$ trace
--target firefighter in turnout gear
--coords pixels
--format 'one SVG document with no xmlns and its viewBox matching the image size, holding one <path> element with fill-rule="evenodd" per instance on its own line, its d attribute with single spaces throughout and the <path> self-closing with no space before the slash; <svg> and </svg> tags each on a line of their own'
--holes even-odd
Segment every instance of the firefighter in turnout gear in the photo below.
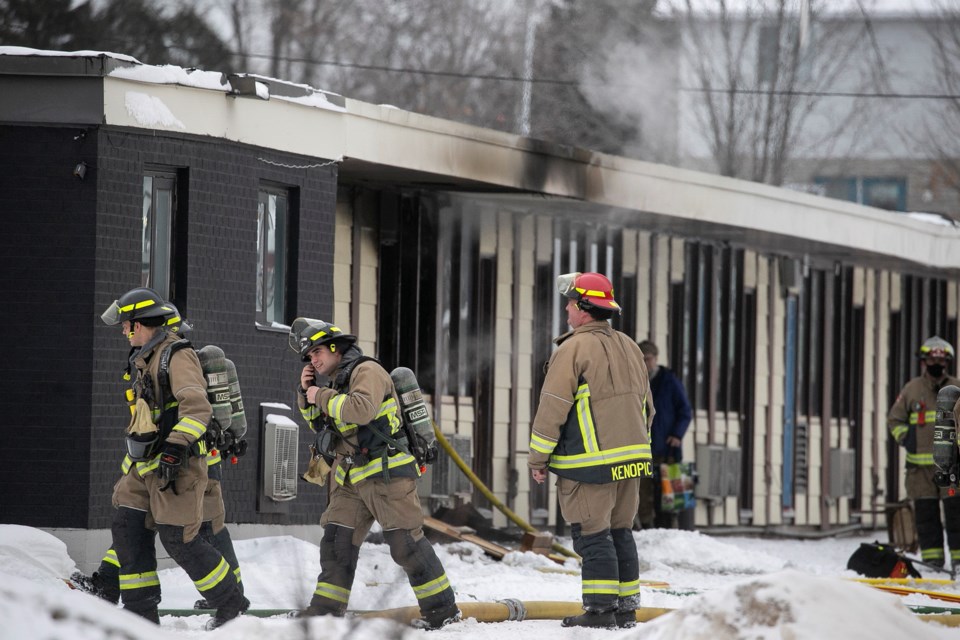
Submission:
<svg viewBox="0 0 960 640">
<path fill-rule="evenodd" d="M 355 336 L 343 333 L 338 327 L 321 320 L 298 317 L 290 328 L 290 346 L 304 360 L 297 402 L 303 417 L 317 435 L 315 449 L 334 468 L 329 503 L 320 520 L 324 532 L 320 547 L 321 571 L 309 606 L 298 614 L 344 616 L 354 579 L 360 548 L 375 519 L 381 526 L 393 560 L 406 572 L 422 615 L 413 625 L 433 630 L 461 618 L 452 589 L 439 558 L 423 533 L 423 514 L 415 486 L 420 471 L 403 432 L 396 391 L 390 375 L 376 359 L 365 357 L 357 346 Z"/>
<path fill-rule="evenodd" d="M 960 565 L 960 496 L 951 496 L 948 488 L 940 488 L 934 482 L 934 474 L 937 470 L 933 458 L 933 442 L 936 417 L 937 395 L 940 389 L 948 385 L 960 386 L 960 380 L 947 374 L 947 369 L 955 358 L 954 347 L 940 337 L 934 336 L 925 341 L 918 352 L 923 374 L 912 379 L 904 386 L 890 410 L 887 419 L 889 431 L 898 444 L 905 448 L 906 492 L 914 506 L 917 534 L 922 562 L 941 567 L 945 564 L 944 547 L 944 527 L 953 567 Z M 941 521 L 941 500 L 945 522 Z"/>
<path fill-rule="evenodd" d="M 220 482 L 222 478 L 222 457 L 219 448 L 210 448 L 207 454 L 208 480 L 203 502 L 203 521 L 199 534 L 216 548 L 229 563 L 239 589 L 243 594 L 243 586 L 239 565 L 229 532 L 225 525 L 225 510 Z M 98 569 L 89 579 L 90 591 L 109 602 L 118 603 L 120 596 L 119 578 L 120 567 L 115 548 L 111 547 L 105 554 Z M 162 326 L 164 330 L 181 338 L 187 338 L 193 327 L 183 318 L 174 304 L 167 301 L 164 306 L 169 310 Z M 134 389 L 127 387 L 126 398 L 132 415 L 136 407 Z M 129 361 L 123 375 L 123 380 L 129 384 L 133 378 L 132 365 Z M 199 609 L 211 608 L 206 599 L 197 601 L 195 607 Z M 120 468 L 128 469 L 132 462 L 127 455 Z M 139 349 L 131 348 L 131 359 Z M 245 601 L 243 611 L 249 607 L 249 601 Z"/>
<path fill-rule="evenodd" d="M 561 294 L 568 298 L 566 308 L 568 323 L 572 330 L 554 340 L 558 346 L 549 361 L 531 434 L 528 463 L 534 482 L 543 483 L 549 470 L 558 476 L 556 486 L 562 515 L 571 525 L 574 549 L 582 558 L 582 600 L 585 614 L 563 618 L 562 626 L 606 627 L 635 625 L 635 611 L 639 605 L 639 558 L 631 530 L 639 499 L 639 478 L 651 475 L 651 454 L 648 433 L 654 415 L 646 369 L 639 346 L 628 336 L 612 328 L 607 320 L 620 311 L 609 279 L 598 273 L 574 273 L 559 277 L 557 283 Z"/>
<path fill-rule="evenodd" d="M 199 535 L 207 476 L 205 432 L 212 413 L 199 360 L 193 349 L 167 350 L 179 338 L 161 329 L 172 311 L 154 290 L 136 287 L 121 296 L 100 316 L 107 325 L 121 325 L 131 347 L 135 349 L 130 362 L 135 405 L 126 440 L 128 456 L 124 461 L 121 479 L 115 484 L 112 501 L 116 511 L 112 527 L 113 544 L 119 566 L 120 597 L 125 608 L 157 623 L 160 594 L 153 526 L 170 557 L 189 575 L 200 593 L 218 609 L 208 625 L 212 629 L 239 615 L 245 603 L 226 559 Z M 158 380 L 163 356 L 169 357 L 167 385 Z"/>
</svg>

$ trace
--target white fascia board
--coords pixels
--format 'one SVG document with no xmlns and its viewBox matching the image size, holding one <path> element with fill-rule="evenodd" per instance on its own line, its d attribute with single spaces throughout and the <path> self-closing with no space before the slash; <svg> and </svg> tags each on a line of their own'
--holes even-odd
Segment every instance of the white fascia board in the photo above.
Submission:
<svg viewBox="0 0 960 640">
<path fill-rule="evenodd" d="M 692 220 L 710 222 L 903 258 L 936 268 L 960 269 L 960 229 L 927 223 L 893 213 L 756 183 L 539 142 L 514 135 L 417 114 L 390 107 L 347 99 L 345 110 L 319 108 L 273 97 L 269 101 L 231 96 L 221 91 L 108 77 L 104 79 L 105 122 L 112 125 L 165 130 L 224 139 L 319 159 L 353 158 L 390 167 L 399 167 L 531 192 Z M 127 107 L 127 92 L 141 92 L 158 98 L 182 126 L 144 125 Z"/>
</svg>

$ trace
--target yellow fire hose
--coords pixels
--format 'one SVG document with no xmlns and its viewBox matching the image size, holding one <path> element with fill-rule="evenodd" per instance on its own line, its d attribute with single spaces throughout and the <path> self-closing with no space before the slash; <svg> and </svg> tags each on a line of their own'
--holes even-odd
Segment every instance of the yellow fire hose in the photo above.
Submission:
<svg viewBox="0 0 960 640">
<path fill-rule="evenodd" d="M 479 491 L 486 497 L 488 501 L 505 515 L 509 519 L 525 531 L 531 533 L 538 533 L 538 530 L 531 526 L 505 505 L 490 491 L 465 463 L 441 432 L 436 422 L 431 421 L 438 441 L 444 450 Z M 579 555 L 555 542 L 551 544 L 551 549 L 565 556 L 581 560 Z"/>
<path fill-rule="evenodd" d="M 472 602 L 458 603 L 464 619 L 472 618 L 485 623 L 530 620 L 554 620 L 583 613 L 582 604 L 575 602 L 536 601 L 523 601 L 508 599 L 491 603 Z M 362 618 L 387 618 L 402 624 L 408 624 L 413 620 L 419 618 L 421 614 L 417 606 L 406 607 L 372 612 L 364 612 L 358 616 Z M 673 611 L 673 609 L 659 608 L 641 608 L 636 611 L 636 621 L 644 622 Z"/>
</svg>

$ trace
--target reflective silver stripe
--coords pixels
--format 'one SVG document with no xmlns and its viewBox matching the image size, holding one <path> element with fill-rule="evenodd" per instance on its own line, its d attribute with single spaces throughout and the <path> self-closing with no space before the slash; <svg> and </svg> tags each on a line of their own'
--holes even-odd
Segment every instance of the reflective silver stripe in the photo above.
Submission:
<svg viewBox="0 0 960 640">
<path fill-rule="evenodd" d="M 323 597 L 346 604 L 349 600 L 350 590 L 344 588 L 339 586 L 324 582 L 318 582 L 314 594 Z"/>
<path fill-rule="evenodd" d="M 156 571 L 131 574 L 121 574 L 119 577 L 119 583 L 121 591 L 143 588 L 160 585 L 158 575 Z"/>
<path fill-rule="evenodd" d="M 194 581 L 196 588 L 201 592 L 209 590 L 219 584 L 230 571 L 229 565 L 222 557 L 220 562 L 214 570 L 202 579 Z"/>
<path fill-rule="evenodd" d="M 424 599 L 442 592 L 450 587 L 448 579 L 445 573 L 437 578 L 421 585 L 414 586 L 413 589 L 418 600 Z"/>
</svg>

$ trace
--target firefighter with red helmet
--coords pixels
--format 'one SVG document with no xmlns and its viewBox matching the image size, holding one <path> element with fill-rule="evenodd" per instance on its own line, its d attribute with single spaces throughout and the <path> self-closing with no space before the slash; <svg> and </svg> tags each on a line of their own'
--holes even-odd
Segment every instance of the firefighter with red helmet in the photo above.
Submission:
<svg viewBox="0 0 960 640">
<path fill-rule="evenodd" d="M 953 566 L 960 564 L 960 496 L 950 496 L 949 489 L 939 487 L 934 481 L 934 475 L 937 471 L 933 456 L 934 428 L 936 421 L 937 396 L 940 389 L 948 385 L 960 386 L 960 380 L 949 375 L 947 370 L 956 357 L 953 346 L 938 336 L 933 336 L 922 343 L 917 355 L 921 364 L 922 373 L 908 382 L 900 392 L 887 417 L 889 431 L 898 444 L 905 448 L 906 486 L 907 497 L 913 502 L 918 540 L 922 562 L 937 566 L 944 566 L 944 528 Z M 941 521 L 940 507 L 942 499 L 945 521 Z"/>
<path fill-rule="evenodd" d="M 397 396 L 392 377 L 377 360 L 364 356 L 353 335 L 347 334 L 331 323 L 311 318 L 297 318 L 291 326 L 288 344 L 304 361 L 298 393 L 298 405 L 305 420 L 318 437 L 314 448 L 333 465 L 335 483 L 331 488 L 329 502 L 319 521 L 324 531 L 320 545 L 321 569 L 310 604 L 298 616 L 344 616 L 354 580 L 360 548 L 374 520 L 380 524 L 393 560 L 405 571 L 423 617 L 412 623 L 419 628 L 437 629 L 461 618 L 452 588 L 440 560 L 423 532 L 423 511 L 415 488 L 420 471 L 403 431 Z"/>
<path fill-rule="evenodd" d="M 567 318 L 571 331 L 554 340 L 558 346 L 550 359 L 530 437 L 528 462 L 534 482 L 543 483 L 549 471 L 558 476 L 556 483 L 562 516 L 570 523 L 575 551 L 582 556 L 582 600 L 585 614 L 563 618 L 562 626 L 607 627 L 629 627 L 635 625 L 635 611 L 639 605 L 639 558 L 631 530 L 639 499 L 639 477 L 650 476 L 651 454 L 648 433 L 654 415 L 647 372 L 640 349 L 634 340 L 611 327 L 608 320 L 620 311 L 610 280 L 604 274 L 589 272 L 562 275 L 557 281 L 559 292 L 567 298 Z"/>
<path fill-rule="evenodd" d="M 168 375 L 169 397 L 159 379 L 160 363 L 166 351 L 179 338 L 162 330 L 172 310 L 153 289 L 137 287 L 123 294 L 100 316 L 106 325 L 120 325 L 133 350 L 130 362 L 136 407 L 126 437 L 128 455 L 111 499 L 116 510 L 112 526 L 113 543 L 119 565 L 120 596 L 125 609 L 159 623 L 160 584 L 158 580 L 153 525 L 170 557 L 190 576 L 199 592 L 218 609 L 208 626 L 217 627 L 240 614 L 245 602 L 226 559 L 199 535 L 202 519 L 202 504 L 207 481 L 206 447 L 203 436 L 213 413 L 206 392 L 206 384 L 197 355 L 192 349 L 179 349 L 169 357 Z"/>
</svg>

